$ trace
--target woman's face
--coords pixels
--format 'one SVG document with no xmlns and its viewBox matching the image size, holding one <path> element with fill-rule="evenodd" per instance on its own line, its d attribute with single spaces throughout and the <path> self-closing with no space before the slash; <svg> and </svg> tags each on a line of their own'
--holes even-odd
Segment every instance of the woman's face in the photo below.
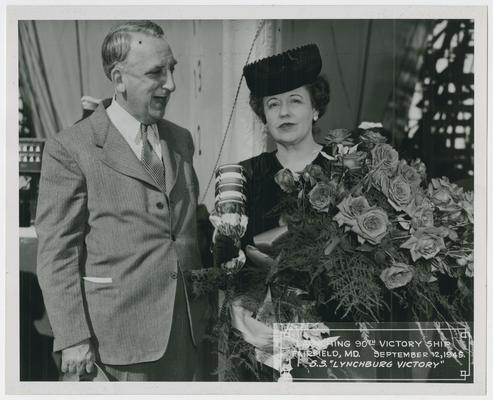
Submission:
<svg viewBox="0 0 493 400">
<path fill-rule="evenodd" d="M 267 126 L 271 135 L 276 143 L 288 145 L 293 145 L 301 142 L 308 138 L 312 133 L 312 122 L 315 111 L 313 108 L 309 91 L 304 85 L 296 89 L 276 95 L 268 96 L 264 97 L 263 102 Z"/>
</svg>

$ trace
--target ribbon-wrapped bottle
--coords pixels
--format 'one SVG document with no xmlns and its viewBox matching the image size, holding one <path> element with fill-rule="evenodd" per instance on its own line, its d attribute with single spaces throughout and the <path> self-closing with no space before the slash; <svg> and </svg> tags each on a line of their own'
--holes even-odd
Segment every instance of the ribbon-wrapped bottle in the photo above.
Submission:
<svg viewBox="0 0 493 400">
<path fill-rule="evenodd" d="M 218 234 L 226 236 L 232 239 L 239 250 L 238 257 L 235 258 L 222 264 L 222 268 L 229 274 L 237 272 L 245 263 L 246 258 L 244 253 L 241 249 L 241 239 L 244 235 L 247 228 L 248 218 L 246 214 L 246 205 L 247 199 L 245 187 L 246 181 L 243 166 L 236 164 L 228 164 L 220 166 L 216 171 L 215 184 L 215 207 L 210 216 L 210 220 L 215 228 L 213 239 L 214 242 Z"/>
</svg>

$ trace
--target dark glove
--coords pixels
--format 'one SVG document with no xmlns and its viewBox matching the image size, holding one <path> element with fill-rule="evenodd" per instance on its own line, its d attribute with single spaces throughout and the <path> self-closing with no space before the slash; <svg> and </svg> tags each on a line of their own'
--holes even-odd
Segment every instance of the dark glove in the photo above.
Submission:
<svg viewBox="0 0 493 400">
<path fill-rule="evenodd" d="M 215 242 L 213 247 L 214 267 L 220 267 L 224 263 L 234 258 L 238 257 L 239 253 L 239 249 L 235 245 L 234 241 L 229 237 L 219 234 L 217 234 Z"/>
</svg>

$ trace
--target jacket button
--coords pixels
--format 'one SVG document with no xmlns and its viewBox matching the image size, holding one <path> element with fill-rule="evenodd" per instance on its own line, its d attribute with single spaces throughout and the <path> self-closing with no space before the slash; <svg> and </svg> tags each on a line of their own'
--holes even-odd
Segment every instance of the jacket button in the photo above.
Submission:
<svg viewBox="0 0 493 400">
<path fill-rule="evenodd" d="M 178 275 L 176 272 L 171 272 L 170 275 L 171 279 L 177 279 Z"/>
<path fill-rule="evenodd" d="M 176 237 L 173 233 L 171 236 L 171 239 L 172 241 L 176 241 Z"/>
<path fill-rule="evenodd" d="M 164 208 L 164 204 L 162 202 L 158 202 L 156 205 L 156 206 L 158 209 L 162 209 Z"/>
</svg>

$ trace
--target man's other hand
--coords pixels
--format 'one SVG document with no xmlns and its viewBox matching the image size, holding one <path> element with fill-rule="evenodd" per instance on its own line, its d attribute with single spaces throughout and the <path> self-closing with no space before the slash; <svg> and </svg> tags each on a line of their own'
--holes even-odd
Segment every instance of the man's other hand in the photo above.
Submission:
<svg viewBox="0 0 493 400">
<path fill-rule="evenodd" d="M 77 344 L 62 350 L 61 372 L 64 373 L 81 376 L 87 373 L 91 373 L 94 370 L 95 354 L 90 338 L 83 341 Z"/>
</svg>

